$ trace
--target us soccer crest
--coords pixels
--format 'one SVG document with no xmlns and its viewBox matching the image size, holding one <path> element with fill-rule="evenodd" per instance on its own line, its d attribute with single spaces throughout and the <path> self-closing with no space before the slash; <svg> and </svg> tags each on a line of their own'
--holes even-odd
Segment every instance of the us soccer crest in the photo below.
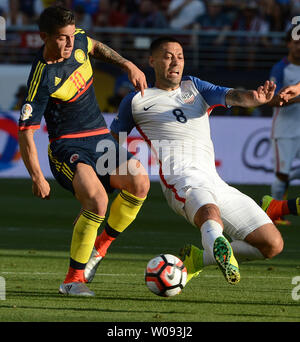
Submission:
<svg viewBox="0 0 300 342">
<path fill-rule="evenodd" d="M 193 104 L 195 101 L 195 97 L 193 92 L 191 88 L 192 82 L 183 82 L 182 84 L 182 88 L 181 97 L 184 103 L 189 104 Z"/>
</svg>

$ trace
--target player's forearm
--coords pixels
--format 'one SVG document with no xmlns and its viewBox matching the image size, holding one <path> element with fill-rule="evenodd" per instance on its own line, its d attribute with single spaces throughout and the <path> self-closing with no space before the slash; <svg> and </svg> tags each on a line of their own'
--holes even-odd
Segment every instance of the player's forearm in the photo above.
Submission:
<svg viewBox="0 0 300 342">
<path fill-rule="evenodd" d="M 230 106 L 251 107 L 253 107 L 261 105 L 261 103 L 257 101 L 254 95 L 252 90 L 242 90 L 232 89 L 231 91 L 230 89 L 226 95 L 226 104 Z"/>
<path fill-rule="evenodd" d="M 38 155 L 35 143 L 33 137 L 34 131 L 32 130 L 27 130 L 23 131 L 19 131 L 19 142 L 20 152 L 24 163 L 33 181 L 35 182 L 39 180 L 44 178 L 44 176 L 40 167 L 40 164 L 38 159 Z"/>
</svg>

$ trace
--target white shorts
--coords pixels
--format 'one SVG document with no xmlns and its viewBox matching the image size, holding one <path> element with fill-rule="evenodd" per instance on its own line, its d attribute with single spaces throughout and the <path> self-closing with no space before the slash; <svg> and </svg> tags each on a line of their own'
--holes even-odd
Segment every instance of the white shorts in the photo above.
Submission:
<svg viewBox="0 0 300 342">
<path fill-rule="evenodd" d="M 280 138 L 272 139 L 272 143 L 274 159 L 274 171 L 277 173 L 289 174 L 291 169 L 292 163 L 295 158 L 300 158 L 300 136 L 295 138 Z"/>
<path fill-rule="evenodd" d="M 214 182 L 198 185 L 200 179 L 189 180 L 189 183 L 194 185 L 177 188 L 175 183 L 171 188 L 168 188 L 161 182 L 163 192 L 170 207 L 177 213 L 182 216 L 194 226 L 194 217 L 199 208 L 206 204 L 212 203 L 218 206 L 224 226 L 224 232 L 230 236 L 234 240 L 244 240 L 246 236 L 256 229 L 265 224 L 272 223 L 271 219 L 267 215 L 253 199 L 226 183 L 218 176 Z"/>
</svg>

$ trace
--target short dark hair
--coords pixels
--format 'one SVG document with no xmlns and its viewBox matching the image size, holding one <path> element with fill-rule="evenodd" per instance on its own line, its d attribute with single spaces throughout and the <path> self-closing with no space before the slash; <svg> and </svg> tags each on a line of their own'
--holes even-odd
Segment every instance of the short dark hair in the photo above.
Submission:
<svg viewBox="0 0 300 342">
<path fill-rule="evenodd" d="M 162 36 L 164 37 L 160 37 L 152 41 L 151 45 L 150 46 L 150 55 L 152 55 L 155 51 L 159 49 L 162 44 L 172 42 L 178 43 L 180 45 L 182 44 L 176 38 L 169 36 Z"/>
<path fill-rule="evenodd" d="M 47 8 L 41 13 L 41 14 L 38 21 L 38 24 L 40 32 L 45 32 L 49 34 L 53 34 L 54 33 L 60 28 L 70 25 L 74 25 L 75 23 L 75 17 L 72 11 L 60 6 L 51 6 Z"/>
</svg>

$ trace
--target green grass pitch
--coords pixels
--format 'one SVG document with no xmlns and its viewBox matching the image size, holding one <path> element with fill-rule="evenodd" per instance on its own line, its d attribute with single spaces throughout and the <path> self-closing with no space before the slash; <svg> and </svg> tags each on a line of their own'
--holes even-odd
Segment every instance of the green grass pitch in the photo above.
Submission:
<svg viewBox="0 0 300 342">
<path fill-rule="evenodd" d="M 93 282 L 89 286 L 97 295 L 93 298 L 77 298 L 58 295 L 58 287 L 65 277 L 69 261 L 69 249 L 72 233 L 72 223 L 79 210 L 79 203 L 66 191 L 60 188 L 55 182 L 51 182 L 52 192 L 50 201 L 43 201 L 32 196 L 31 191 L 31 184 L 30 180 L 2 179 L 0 183 L 1 194 L 0 199 L 1 216 L 0 223 L 0 275 L 5 281 L 6 297 L 0 301 L 0 322 L 64 322 L 68 321 L 103 322 L 219 322 L 223 321 L 262 322 L 300 322 L 300 300 L 293 299 L 292 292 L 296 285 L 292 283 L 293 278 L 300 276 L 300 217 L 290 217 L 292 225 L 288 227 L 279 227 L 286 244 L 283 253 L 271 260 L 252 262 L 241 264 L 241 281 L 236 287 L 226 283 L 220 271 L 214 266 L 207 267 L 199 277 L 192 280 L 180 295 L 170 298 L 161 298 L 151 293 L 144 284 L 144 269 L 149 259 L 160 253 L 169 253 L 178 255 L 178 251 L 184 243 L 189 242 L 200 245 L 201 241 L 199 232 L 182 218 L 173 213 L 164 200 L 158 183 L 152 183 L 148 198 L 135 222 L 112 245 Z M 268 186 L 236 186 L 259 202 L 262 195 L 270 191 Z M 298 196 L 299 187 L 291 187 L 290 196 Z"/>
</svg>

